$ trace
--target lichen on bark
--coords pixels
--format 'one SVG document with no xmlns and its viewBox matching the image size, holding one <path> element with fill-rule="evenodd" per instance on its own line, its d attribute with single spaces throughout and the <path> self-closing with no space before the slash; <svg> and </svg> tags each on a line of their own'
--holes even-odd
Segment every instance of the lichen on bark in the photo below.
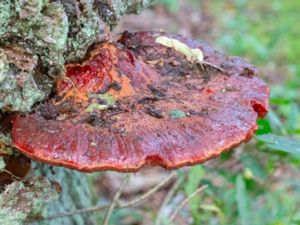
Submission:
<svg viewBox="0 0 300 225">
<path fill-rule="evenodd" d="M 125 0 L 127 1 L 121 0 L 95 0 L 94 2 L 94 6 L 98 13 L 101 17 L 111 28 L 115 26 L 120 18 L 123 14 L 132 13 L 138 13 L 143 9 L 151 4 L 155 0 Z"/>
<path fill-rule="evenodd" d="M 33 104 L 41 100 L 49 94 L 53 78 L 63 70 L 64 57 L 63 56 L 68 31 L 67 22 L 67 17 L 62 6 L 57 3 L 48 3 L 44 1 L 33 0 L 29 1 L 15 0 L 17 1 L 4 1 L 0 2 L 0 7 L 9 10 L 5 12 L 1 11 L 0 17 L 3 24 L 0 34 L 0 47 L 1 61 L 4 65 L 0 75 L 2 78 L 0 84 L 0 109 L 3 111 L 22 111 L 20 112 L 30 111 Z M 24 66 L 23 60 L 25 60 L 26 69 L 21 68 Z M 38 80 L 43 81 L 39 85 Z"/>
<path fill-rule="evenodd" d="M 37 58 L 32 56 L 25 53 L 23 49 L 15 47 L 9 48 L 1 48 L 0 51 L 0 108 L 4 111 L 29 111 L 34 103 L 43 99 L 46 95 L 41 91 L 40 91 L 32 75 L 34 71 L 37 66 Z"/>
<path fill-rule="evenodd" d="M 55 188 L 48 180 L 41 177 L 35 177 L 24 182 L 22 181 L 17 181 L 7 186 L 4 192 L 0 194 L 0 224 L 7 225 L 19 225 L 23 224 L 28 217 L 34 217 L 39 216 L 43 207 L 48 203 L 57 199 L 58 198 L 58 194 Z"/>
<path fill-rule="evenodd" d="M 54 180 L 60 183 L 62 190 L 59 196 L 59 201 L 51 202 L 43 213 L 44 217 L 55 215 L 62 212 L 68 212 L 73 211 L 77 209 L 81 209 L 91 207 L 94 202 L 93 190 L 91 188 L 91 177 L 90 177 L 79 172 L 63 168 L 53 167 L 50 174 L 49 171 L 50 171 L 49 166 L 41 164 L 37 164 L 39 169 L 35 172 L 37 176 L 47 176 L 50 180 Z M 90 213 L 86 214 L 81 214 L 65 217 L 58 218 L 51 220 L 38 221 L 32 225 L 54 225 L 58 224 L 75 225 L 93 225 L 97 224 L 95 220 L 94 213 Z"/>
</svg>

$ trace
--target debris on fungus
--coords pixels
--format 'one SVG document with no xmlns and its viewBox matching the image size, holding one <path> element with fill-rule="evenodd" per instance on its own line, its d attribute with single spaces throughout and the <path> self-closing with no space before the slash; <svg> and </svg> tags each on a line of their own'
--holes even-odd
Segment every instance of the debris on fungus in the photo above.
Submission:
<svg viewBox="0 0 300 225">
<path fill-rule="evenodd" d="M 224 151 L 231 149 L 250 139 L 257 128 L 256 119 L 264 117 L 268 111 L 269 88 L 258 76 L 255 68 L 238 57 L 225 56 L 204 43 L 174 35 L 147 32 L 131 33 L 125 32 L 117 43 L 110 42 L 99 45 L 86 56 L 86 60 L 81 64 L 69 64 L 65 66 L 65 77 L 57 82 L 57 94 L 46 102 L 39 105 L 31 113 L 16 116 L 13 121 L 12 135 L 14 146 L 29 157 L 47 163 L 87 172 L 103 170 L 112 170 L 124 172 L 136 171 L 145 165 L 157 165 L 170 169 L 204 162 L 219 155 Z M 197 49 L 203 53 L 204 59 L 208 64 L 201 67 L 191 61 L 181 51 L 157 42 L 157 38 L 161 36 L 176 40 L 191 49 Z M 212 68 L 209 64 L 217 66 Z"/>
<path fill-rule="evenodd" d="M 187 60 L 193 63 L 193 62 L 198 61 L 199 63 L 203 63 L 203 53 L 200 48 L 195 48 L 193 49 L 188 46 L 184 43 L 183 43 L 176 39 L 165 37 L 167 36 L 160 36 L 155 39 L 156 43 L 158 43 L 170 48 L 172 48 L 186 56 Z"/>
</svg>

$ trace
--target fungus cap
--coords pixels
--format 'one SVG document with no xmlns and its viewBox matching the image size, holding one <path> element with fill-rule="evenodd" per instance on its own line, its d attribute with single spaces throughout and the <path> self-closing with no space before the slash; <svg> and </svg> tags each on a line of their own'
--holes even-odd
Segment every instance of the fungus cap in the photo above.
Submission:
<svg viewBox="0 0 300 225">
<path fill-rule="evenodd" d="M 31 158 L 51 164 L 87 172 L 110 170 L 125 172 L 138 170 L 145 165 L 158 165 L 168 169 L 172 169 L 204 162 L 219 155 L 224 151 L 231 149 L 250 139 L 257 128 L 256 121 L 257 117 L 264 117 L 268 111 L 268 102 L 269 90 L 265 83 L 258 77 L 256 68 L 239 58 L 226 56 L 216 51 L 204 43 L 174 35 L 148 32 L 130 33 L 125 32 L 117 43 L 107 43 L 98 47 L 87 56 L 87 60 L 81 64 L 66 65 L 66 78 L 57 82 L 57 96 L 36 107 L 32 113 L 17 116 L 13 122 L 12 135 L 15 147 Z M 200 49 L 203 53 L 204 59 L 208 64 L 191 61 L 180 51 L 157 42 L 156 38 L 162 36 L 177 40 L 192 49 Z"/>
</svg>

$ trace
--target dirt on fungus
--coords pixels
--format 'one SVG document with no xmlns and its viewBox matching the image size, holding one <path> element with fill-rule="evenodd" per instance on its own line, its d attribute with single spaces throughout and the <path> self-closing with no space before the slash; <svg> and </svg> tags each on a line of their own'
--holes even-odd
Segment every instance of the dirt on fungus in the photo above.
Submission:
<svg viewBox="0 0 300 225">
<path fill-rule="evenodd" d="M 250 139 L 257 128 L 256 121 L 257 117 L 264 117 L 268 111 L 268 102 L 269 90 L 265 83 L 258 77 L 256 68 L 239 58 L 226 56 L 216 51 L 204 43 L 169 34 L 148 32 L 130 33 L 125 32 L 117 43 L 107 43 L 96 47 L 82 64 L 66 65 L 65 79 L 57 81 L 57 95 L 47 102 L 36 107 L 32 113 L 17 116 L 13 122 L 12 135 L 15 147 L 28 156 L 37 160 L 86 172 L 101 170 L 114 170 L 124 172 L 135 171 L 146 165 L 159 165 L 167 169 L 171 169 L 203 162 Z M 156 38 L 163 35 L 179 40 L 192 48 L 198 48 L 202 50 L 206 61 L 211 63 L 222 69 L 223 73 L 210 66 L 190 62 L 179 52 L 155 42 Z"/>
</svg>

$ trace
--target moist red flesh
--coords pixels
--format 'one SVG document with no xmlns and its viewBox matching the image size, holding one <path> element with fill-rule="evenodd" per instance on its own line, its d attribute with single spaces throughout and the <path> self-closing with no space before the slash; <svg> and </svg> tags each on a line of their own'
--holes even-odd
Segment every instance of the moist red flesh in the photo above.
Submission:
<svg viewBox="0 0 300 225">
<path fill-rule="evenodd" d="M 125 33 L 117 44 L 107 44 L 100 46 L 90 54 L 90 58 L 81 65 L 66 65 L 67 78 L 58 82 L 58 96 L 39 106 L 30 114 L 17 116 L 14 120 L 12 134 L 15 146 L 23 153 L 37 160 L 86 172 L 102 170 L 114 170 L 123 172 L 136 171 L 144 165 L 158 165 L 170 169 L 201 163 L 250 139 L 257 128 L 256 121 L 257 117 L 264 117 L 268 111 L 268 102 L 269 90 L 265 83 L 258 77 L 256 69 L 251 65 L 236 57 L 230 57 L 222 55 L 204 43 L 162 33 L 140 32 L 142 33 Z M 199 64 L 188 61 L 185 56 L 173 49 L 165 47 L 155 42 L 156 37 L 161 35 L 178 39 L 192 48 L 200 48 L 205 56 L 205 60 L 216 65 L 221 71 L 205 65 L 203 70 Z M 96 92 L 108 94 L 115 99 L 114 105 L 91 112 L 86 110 L 91 103 L 106 104 L 90 93 Z"/>
<path fill-rule="evenodd" d="M 90 90 L 96 92 L 100 90 L 106 82 L 104 81 L 108 80 L 107 83 L 110 82 L 110 77 L 106 75 L 112 68 L 112 58 L 110 53 L 107 49 L 103 48 L 96 54 L 92 56 L 89 60 L 81 65 L 66 65 L 66 76 L 73 81 L 76 85 L 76 89 L 83 91 Z M 67 79 L 59 82 L 58 85 L 58 91 L 62 93 L 67 91 L 71 89 L 73 84 Z"/>
</svg>

